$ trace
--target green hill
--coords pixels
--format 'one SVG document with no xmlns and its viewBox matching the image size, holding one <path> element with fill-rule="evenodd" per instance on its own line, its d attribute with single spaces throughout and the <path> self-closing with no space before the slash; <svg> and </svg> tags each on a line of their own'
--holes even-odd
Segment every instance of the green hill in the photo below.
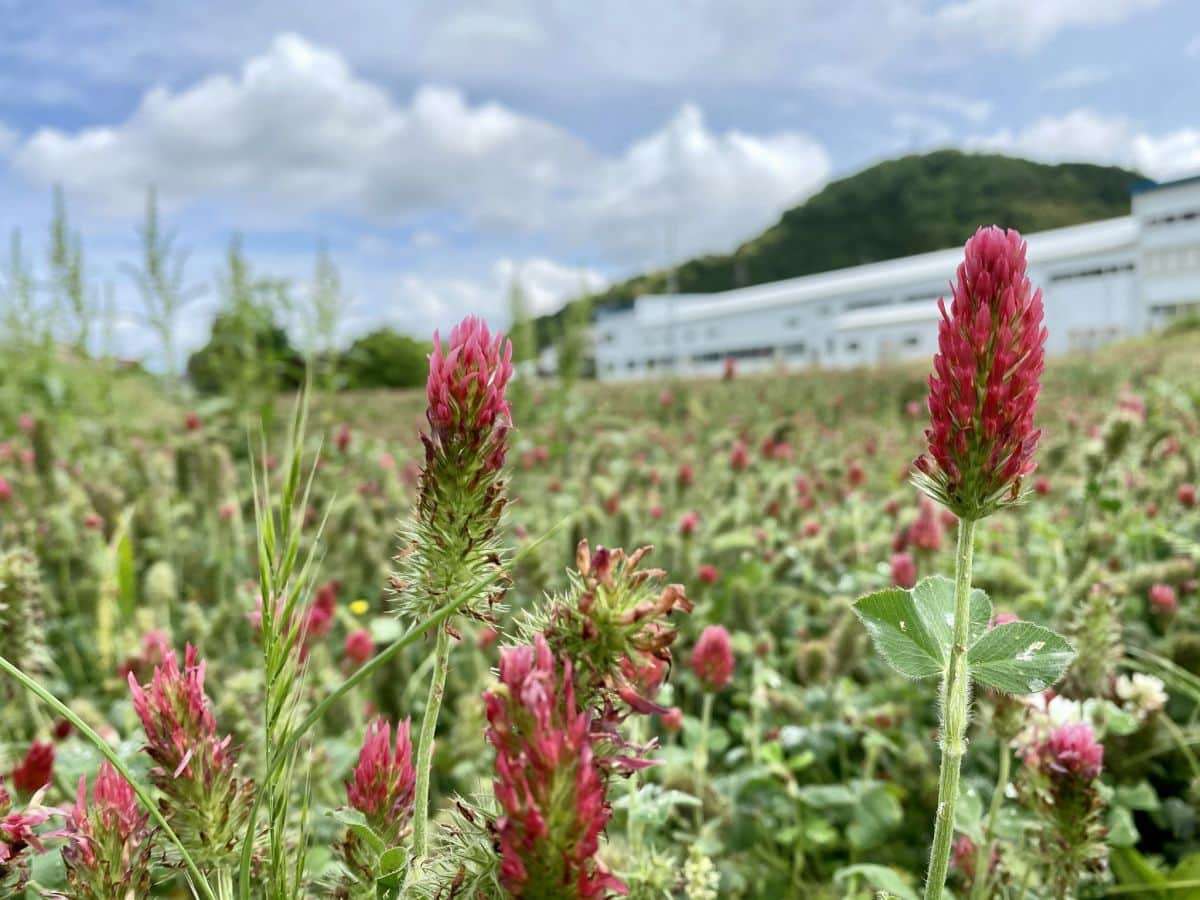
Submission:
<svg viewBox="0 0 1200 900">
<path fill-rule="evenodd" d="M 1011 157 L 946 150 L 885 161 L 829 185 L 802 204 L 784 213 L 778 223 L 727 254 L 703 256 L 680 264 L 674 273 L 679 292 L 708 293 L 961 245 L 978 225 L 996 223 L 1030 233 L 1128 214 L 1131 184 L 1146 180 L 1137 173 L 1119 168 L 1076 163 L 1049 165 Z M 636 295 L 666 291 L 669 276 L 666 270 L 635 276 L 589 298 L 596 308 L 619 308 L 631 304 Z M 556 333 L 560 314 L 539 321 L 539 335 L 547 340 Z"/>
</svg>

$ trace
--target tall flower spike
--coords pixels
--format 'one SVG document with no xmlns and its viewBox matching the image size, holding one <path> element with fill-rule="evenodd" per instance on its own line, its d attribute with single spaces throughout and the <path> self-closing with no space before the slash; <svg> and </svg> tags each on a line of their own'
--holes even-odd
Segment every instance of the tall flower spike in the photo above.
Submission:
<svg viewBox="0 0 1200 900">
<path fill-rule="evenodd" d="M 498 569 L 497 529 L 505 504 L 502 470 L 511 423 L 506 388 L 513 372 L 511 343 L 501 334 L 492 335 L 480 318 L 468 317 L 452 330 L 445 345 L 435 332 L 426 390 L 428 430 L 420 436 L 425 447 L 425 463 L 421 472 L 414 520 L 405 530 L 397 574 L 391 579 L 403 612 L 414 620 L 434 613 L 457 596 L 462 585 L 445 583 L 456 578 L 467 584 L 485 584 L 462 612 L 488 619 L 488 601 L 493 600 Z"/>
<path fill-rule="evenodd" d="M 201 865 L 225 864 L 235 851 L 248 810 L 252 783 L 236 777 L 236 764 L 228 736 L 220 737 L 204 688 L 205 668 L 194 646 L 187 645 L 183 670 L 174 651 L 169 653 L 156 669 L 149 685 L 142 687 L 131 672 L 129 681 L 134 707 L 148 740 L 144 748 L 156 765 L 149 774 L 164 796 L 171 825 Z"/>
<path fill-rule="evenodd" d="M 926 433 L 928 452 L 916 460 L 914 480 L 922 490 L 963 519 L 977 520 L 1020 498 L 1022 480 L 1035 470 L 1034 453 L 1042 433 L 1033 426 L 1044 363 L 1045 332 L 1041 290 L 1034 290 L 1026 274 L 1026 244 L 1017 232 L 994 227 L 981 228 L 966 244 L 964 261 L 958 268 L 948 311 L 944 299 L 938 301 L 942 316 L 927 399 L 932 423 Z"/>
<path fill-rule="evenodd" d="M 75 805 L 67 811 L 66 845 L 62 851 L 72 896 L 84 900 L 106 900 L 111 897 L 148 896 L 150 891 L 150 857 L 152 846 L 147 814 L 140 809 L 135 793 L 129 784 L 106 760 L 101 766 L 93 787 L 89 804 L 86 777 L 80 777 Z"/>
<path fill-rule="evenodd" d="M 549 645 L 539 634 L 533 645 L 507 648 L 500 657 L 500 686 L 484 695 L 488 723 L 487 738 L 496 750 L 494 793 L 503 813 L 495 823 L 501 858 L 500 877 L 506 889 L 516 896 L 535 898 L 591 898 L 626 892 L 623 883 L 605 870 L 596 857 L 600 838 L 612 813 L 605 796 L 605 780 L 593 748 L 590 716 L 576 704 L 571 664 L 565 657 L 558 666 Z"/>
</svg>

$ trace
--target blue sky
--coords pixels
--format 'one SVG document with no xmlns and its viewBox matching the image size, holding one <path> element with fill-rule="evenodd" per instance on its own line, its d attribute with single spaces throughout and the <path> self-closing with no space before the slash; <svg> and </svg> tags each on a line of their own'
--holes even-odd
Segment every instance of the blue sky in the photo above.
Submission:
<svg viewBox="0 0 1200 900">
<path fill-rule="evenodd" d="M 34 254 L 42 255 L 51 184 L 63 184 L 97 284 L 112 282 L 122 313 L 117 332 L 123 353 L 153 356 L 153 342 L 137 322 L 136 298 L 119 265 L 136 254 L 135 230 L 147 185 L 156 184 L 170 222 L 191 251 L 190 281 L 208 283 L 231 232 L 240 231 L 259 272 L 291 278 L 303 295 L 318 242 L 329 244 L 348 291 L 342 339 L 384 323 L 421 335 L 473 311 L 504 325 L 506 286 L 518 271 L 538 310 L 548 310 L 584 287 L 703 251 L 730 249 L 830 180 L 880 158 L 942 146 L 992 149 L 1049 160 L 1081 159 L 1124 164 L 1161 179 L 1200 172 L 1200 9 L 1194 0 L 694 0 L 683 2 L 536 0 L 287 2 L 0 2 L 0 229 L 24 228 Z M 191 307 L 181 325 L 185 345 L 201 344 L 218 297 L 211 290 Z"/>
</svg>

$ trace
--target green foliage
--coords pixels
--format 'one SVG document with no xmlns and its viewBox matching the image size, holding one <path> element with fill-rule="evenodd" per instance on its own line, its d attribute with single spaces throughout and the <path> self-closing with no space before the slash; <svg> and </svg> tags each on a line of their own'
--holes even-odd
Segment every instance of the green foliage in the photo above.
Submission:
<svg viewBox="0 0 1200 900">
<path fill-rule="evenodd" d="M 932 576 L 921 580 L 912 590 L 893 588 L 865 596 L 856 601 L 854 608 L 881 653 L 895 669 L 910 678 L 921 678 L 942 674 L 950 656 L 954 610 L 954 582 L 942 576 Z M 970 634 L 973 643 L 986 631 L 992 612 L 991 602 L 983 591 L 974 589 L 970 599 Z"/>
<path fill-rule="evenodd" d="M 998 625 L 986 632 L 968 650 L 968 664 L 972 679 L 1003 692 L 1014 694 L 1038 693 L 1053 685 L 1063 676 L 1075 655 L 1073 648 L 1066 640 L 1047 628 L 1028 622 L 1014 622 Z"/>
<path fill-rule="evenodd" d="M 427 372 L 427 358 L 433 346 L 429 343 L 385 328 L 376 330 L 355 340 L 343 354 L 340 366 L 347 387 L 353 389 L 390 388 L 410 388 L 424 385 Z"/>
<path fill-rule="evenodd" d="M 279 391 L 297 388 L 302 381 L 303 364 L 299 354 L 293 349 L 286 332 L 279 324 L 279 318 L 290 306 L 286 282 L 255 276 L 244 254 L 240 239 L 235 237 L 228 250 L 225 271 L 218 277 L 223 303 L 214 321 L 208 343 L 189 358 L 187 371 L 194 388 L 203 393 L 223 393 L 229 395 L 240 409 L 263 409 Z"/>
</svg>

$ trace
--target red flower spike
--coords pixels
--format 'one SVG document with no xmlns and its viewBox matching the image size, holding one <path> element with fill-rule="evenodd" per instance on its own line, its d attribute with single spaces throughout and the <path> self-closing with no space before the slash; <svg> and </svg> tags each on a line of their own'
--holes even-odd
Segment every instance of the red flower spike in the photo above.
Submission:
<svg viewBox="0 0 1200 900">
<path fill-rule="evenodd" d="M 565 657 L 559 666 L 543 636 L 537 634 L 533 645 L 505 649 L 500 660 L 500 687 L 483 695 L 489 724 L 487 738 L 496 750 L 494 793 L 503 813 L 494 824 L 501 856 L 500 876 L 505 888 L 517 896 L 592 898 L 627 892 L 623 883 L 605 870 L 596 857 L 600 838 L 612 813 L 606 798 L 604 775 L 594 750 L 591 716 L 576 704 L 571 664 Z"/>
<path fill-rule="evenodd" d="M 1043 301 L 1026 276 L 1026 244 L 1017 232 L 993 227 L 979 229 L 966 245 L 964 262 L 958 268 L 949 308 L 940 299 L 939 351 L 934 358 L 928 400 L 931 422 L 926 434 L 929 451 L 914 462 L 916 483 L 930 496 L 962 518 L 979 519 L 1019 499 L 1022 480 L 1035 470 L 1034 454 L 1042 433 L 1033 426 L 1044 361 Z"/>
</svg>

